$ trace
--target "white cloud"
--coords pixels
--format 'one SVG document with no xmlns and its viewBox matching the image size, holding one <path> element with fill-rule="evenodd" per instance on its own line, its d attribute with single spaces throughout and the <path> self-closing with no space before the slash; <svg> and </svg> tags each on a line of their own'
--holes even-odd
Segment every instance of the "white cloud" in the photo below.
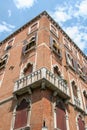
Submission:
<svg viewBox="0 0 87 130">
<path fill-rule="evenodd" d="M 1 24 L 0 22 L 0 32 L 11 32 L 12 30 L 13 28 L 14 30 L 15 26 L 7 23 L 4 21 L 3 20 Z"/>
<path fill-rule="evenodd" d="M 86 39 L 87 35 L 87 30 L 83 31 L 85 32 L 82 31 L 83 27 L 84 26 L 80 27 L 82 26 L 78 27 L 80 26 L 72 26 L 68 27 L 64 29 L 68 35 L 69 35 L 78 46 L 81 50 L 83 50 L 87 48 L 87 37 Z"/>
<path fill-rule="evenodd" d="M 11 14 L 11 10 L 8 10 L 8 15 L 10 18 Z"/>
<path fill-rule="evenodd" d="M 15 4 L 18 9 L 23 9 L 32 7 L 36 1 L 37 0 L 13 0 Z"/>
<path fill-rule="evenodd" d="M 83 1 L 75 6 L 78 8 L 77 15 L 80 16 L 85 17 L 85 15 L 87 19 L 87 0 L 83 0 Z"/>
<path fill-rule="evenodd" d="M 51 12 L 51 14 L 53 17 L 58 23 L 62 24 L 62 22 L 66 22 L 67 20 L 71 19 L 71 15 L 69 9 L 67 13 L 67 7 L 66 6 L 62 7 L 63 6 L 59 7 L 56 7 L 55 11 L 53 12 Z"/>
</svg>

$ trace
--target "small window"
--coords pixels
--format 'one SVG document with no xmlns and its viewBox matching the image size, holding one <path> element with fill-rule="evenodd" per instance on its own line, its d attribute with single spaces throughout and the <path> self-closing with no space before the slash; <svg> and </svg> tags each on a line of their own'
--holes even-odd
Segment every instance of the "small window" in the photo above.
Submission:
<svg viewBox="0 0 87 130">
<path fill-rule="evenodd" d="M 26 67 L 24 69 L 24 74 L 25 76 L 28 75 L 33 72 L 33 65 L 29 63 L 28 63 Z"/>
<path fill-rule="evenodd" d="M 74 80 L 71 84 L 72 86 L 73 94 L 77 99 L 78 97 L 77 91 L 77 87 Z"/>
<path fill-rule="evenodd" d="M 58 38 L 58 33 L 57 28 L 53 25 L 51 23 L 50 28 L 51 32 L 57 36 Z"/>
<path fill-rule="evenodd" d="M 12 46 L 14 41 L 14 38 L 12 38 L 12 39 L 8 41 L 5 49 L 6 51 L 10 49 L 11 49 Z"/>
<path fill-rule="evenodd" d="M 36 44 L 36 35 L 34 36 L 28 41 L 27 41 L 25 45 L 24 45 L 22 50 L 23 54 L 25 54 L 30 50 L 35 48 Z"/>
<path fill-rule="evenodd" d="M 5 66 L 7 61 L 8 55 L 3 56 L 0 60 L 0 69 L 3 69 Z"/>
<path fill-rule="evenodd" d="M 29 27 L 29 31 L 28 34 L 29 34 L 37 30 L 39 26 L 39 22 L 37 22 L 33 24 Z"/>
<path fill-rule="evenodd" d="M 27 126 L 28 114 L 28 108 L 29 104 L 24 98 L 18 106 L 16 110 L 16 115 L 15 120 L 14 129 L 17 129 L 22 127 L 26 127 Z"/>
</svg>

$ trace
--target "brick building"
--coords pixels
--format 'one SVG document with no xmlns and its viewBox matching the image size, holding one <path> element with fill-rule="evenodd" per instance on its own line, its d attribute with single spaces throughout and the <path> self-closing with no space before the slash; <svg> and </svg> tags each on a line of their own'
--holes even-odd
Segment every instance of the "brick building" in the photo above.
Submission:
<svg viewBox="0 0 87 130">
<path fill-rule="evenodd" d="M 36 17 L 2 41 L 0 44 L 0 118 L 3 117 L 0 121 L 0 130 L 87 130 L 87 57 L 62 29 L 49 15 L 46 11 L 44 11 Z"/>
</svg>

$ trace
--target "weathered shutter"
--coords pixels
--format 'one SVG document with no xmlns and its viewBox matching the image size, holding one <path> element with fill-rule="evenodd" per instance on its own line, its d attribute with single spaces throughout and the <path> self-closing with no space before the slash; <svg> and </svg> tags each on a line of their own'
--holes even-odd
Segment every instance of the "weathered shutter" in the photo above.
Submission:
<svg viewBox="0 0 87 130">
<path fill-rule="evenodd" d="M 82 69 L 83 72 L 86 76 L 87 72 L 87 67 L 84 66 Z"/>
<path fill-rule="evenodd" d="M 69 64 L 68 57 L 67 51 L 65 54 L 66 59 L 66 63 Z"/>
<path fill-rule="evenodd" d="M 78 120 L 78 124 L 79 130 L 85 130 L 85 126 L 84 122 L 83 122 L 81 117 L 79 117 Z"/>
<path fill-rule="evenodd" d="M 23 46 L 22 51 L 22 52 L 24 55 L 27 47 L 28 46 L 25 46 L 27 45 Z"/>
<path fill-rule="evenodd" d="M 53 45 L 53 39 L 51 35 L 50 37 L 50 46 L 52 49 Z"/>
<path fill-rule="evenodd" d="M 56 111 L 56 116 L 57 128 L 61 129 L 62 130 L 66 130 L 66 124 L 65 111 L 62 107 L 60 103 L 59 105 L 58 103 Z"/>
<path fill-rule="evenodd" d="M 78 65 L 76 60 L 74 58 L 73 61 L 73 66 L 75 71 L 78 72 Z"/>
<path fill-rule="evenodd" d="M 35 33 L 35 42 L 37 42 L 37 33 Z"/>
</svg>

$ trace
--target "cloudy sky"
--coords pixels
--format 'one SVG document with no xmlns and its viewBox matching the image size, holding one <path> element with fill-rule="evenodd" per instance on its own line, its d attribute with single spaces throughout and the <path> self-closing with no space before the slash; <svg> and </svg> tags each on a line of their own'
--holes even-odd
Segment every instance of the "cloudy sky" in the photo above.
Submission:
<svg viewBox="0 0 87 130">
<path fill-rule="evenodd" d="M 33 18 L 40 13 L 45 10 L 55 19 L 55 21 L 59 23 L 59 24 L 64 30 L 73 40 L 87 56 L 87 0 L 1 0 L 0 9 L 0 41 L 1 41 L 7 37 L 9 35 L 27 22 L 31 20 Z"/>
</svg>

